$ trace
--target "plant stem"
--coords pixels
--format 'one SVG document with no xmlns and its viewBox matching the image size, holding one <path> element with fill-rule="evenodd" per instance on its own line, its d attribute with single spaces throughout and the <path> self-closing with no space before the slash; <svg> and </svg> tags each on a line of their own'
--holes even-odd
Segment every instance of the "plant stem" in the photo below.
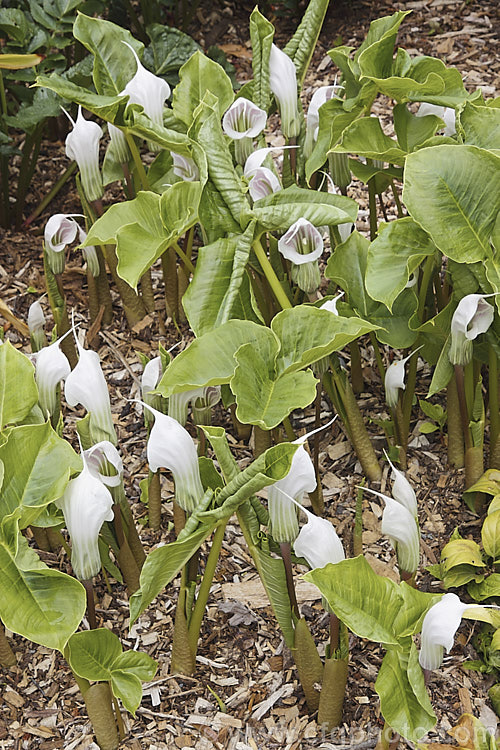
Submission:
<svg viewBox="0 0 500 750">
<path fill-rule="evenodd" d="M 434 269 L 434 258 L 432 254 L 426 258 L 423 271 L 422 280 L 419 289 L 417 314 L 421 324 L 424 322 L 424 314 L 426 297 L 428 288 Z"/>
<path fill-rule="evenodd" d="M 297 602 L 294 583 L 291 558 L 291 544 L 288 542 L 280 543 L 281 558 L 282 557 L 284 565 L 286 577 L 287 590 L 293 615 L 295 615 L 299 620 L 300 616 Z"/>
<path fill-rule="evenodd" d="M 96 629 L 97 625 L 95 607 L 94 593 L 93 584 L 92 580 L 86 580 L 82 582 L 86 592 L 87 602 L 87 612 L 89 623 L 91 629 Z"/>
<path fill-rule="evenodd" d="M 363 554 L 363 546 L 362 535 L 363 523 L 362 516 L 363 494 L 363 489 L 358 489 L 356 497 L 355 518 L 355 522 L 353 536 L 353 555 L 356 556 Z M 363 477 L 361 484 L 364 485 L 365 481 Z"/>
<path fill-rule="evenodd" d="M 464 440 L 456 380 L 454 374 L 447 385 L 447 421 L 448 443 L 447 447 L 448 463 L 455 468 L 462 468 L 464 465 Z"/>
<path fill-rule="evenodd" d="M 489 409 L 490 431 L 490 467 L 491 465 L 491 459 L 494 454 L 494 448 L 498 441 L 500 434 L 499 388 L 498 367 L 498 360 L 493 346 L 489 343 L 488 347 L 489 367 L 488 371 L 489 377 L 488 387 L 489 391 Z"/>
<path fill-rule="evenodd" d="M 377 237 L 378 227 L 377 217 L 376 200 L 375 183 L 373 178 L 368 180 L 369 202 L 369 213 L 370 235 L 370 240 L 373 241 Z M 371 161 L 367 159 L 367 165 Z"/>
<path fill-rule="evenodd" d="M 22 227 L 28 227 L 45 209 L 77 169 L 77 163 L 72 161 L 61 176 L 42 200 L 37 207 L 23 223 Z"/>
<path fill-rule="evenodd" d="M 123 129 L 134 163 L 138 173 L 142 188 L 145 191 L 149 191 L 150 188 L 147 175 L 144 166 L 140 157 L 140 154 L 132 134 L 129 133 L 127 129 Z"/>
<path fill-rule="evenodd" d="M 462 365 L 455 365 L 454 368 L 458 399 L 459 408 L 466 451 L 472 447 L 472 443 L 469 426 L 469 420 L 465 387 L 464 374 L 464 369 Z"/>
<path fill-rule="evenodd" d="M 390 183 L 394 198 L 397 209 L 398 218 L 403 218 L 405 214 L 404 213 L 397 188 L 395 185 L 394 180 L 391 180 L 391 183 Z"/>
<path fill-rule="evenodd" d="M 5 630 L 2 624 L 0 622 L 0 666 L 5 667 L 11 667 L 16 665 L 16 657 L 5 634 Z"/>
<path fill-rule="evenodd" d="M 188 272 L 194 274 L 195 268 L 191 261 L 180 247 L 176 241 L 172 246 L 182 261 L 184 265 L 186 270 L 186 275 Z"/>
<path fill-rule="evenodd" d="M 190 648 L 193 654 L 196 654 L 198 641 L 203 617 L 210 592 L 224 537 L 225 529 L 229 519 L 225 519 L 216 528 L 213 536 L 209 555 L 206 561 L 205 569 L 196 600 L 189 623 L 188 634 Z"/>
<path fill-rule="evenodd" d="M 258 239 L 253 242 L 252 246 L 263 271 L 276 299 L 280 305 L 282 309 L 290 309 L 292 306 L 281 285 L 273 269 L 265 251 L 259 239 Z"/>
<path fill-rule="evenodd" d="M 118 731 L 119 737 L 122 742 L 125 739 L 126 735 L 122 717 L 121 714 L 120 709 L 117 698 L 115 696 L 111 691 L 114 709 Z"/>
<path fill-rule="evenodd" d="M 385 381 L 385 369 L 382 358 L 379 345 L 375 334 L 372 330 L 369 334 L 371 343 L 373 347 L 376 360 L 380 376 L 383 384 Z"/>
<path fill-rule="evenodd" d="M 339 647 L 339 620 L 335 613 L 330 612 L 329 617 L 330 643 L 330 658 L 332 658 Z"/>
<path fill-rule="evenodd" d="M 313 437 L 313 463 L 317 484 L 315 490 L 309 493 L 313 510 L 316 515 L 321 516 L 325 509 L 319 473 L 319 451 L 320 435 L 317 431 Z M 320 428 L 320 422 L 322 391 L 322 384 L 320 379 L 316 387 L 315 410 L 315 415 L 314 430 Z"/>
</svg>

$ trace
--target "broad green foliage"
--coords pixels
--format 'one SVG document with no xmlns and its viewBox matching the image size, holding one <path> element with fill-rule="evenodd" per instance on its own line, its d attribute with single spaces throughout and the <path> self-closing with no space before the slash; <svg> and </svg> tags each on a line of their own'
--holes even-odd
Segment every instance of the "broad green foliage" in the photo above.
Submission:
<svg viewBox="0 0 500 750">
<path fill-rule="evenodd" d="M 219 120 L 234 100 L 233 88 L 229 78 L 221 66 L 204 55 L 198 50 L 182 67 L 179 72 L 180 82 L 175 89 L 172 101 L 174 115 L 188 127 L 192 124 L 195 111 L 204 98 L 207 91 L 214 95 L 217 102 L 217 114 Z"/>
<path fill-rule="evenodd" d="M 293 61 L 297 70 L 297 80 L 301 86 L 308 69 L 310 62 L 323 22 L 329 4 L 329 0 L 311 0 L 308 5 L 301 22 L 295 33 L 284 49 L 286 53 Z"/>
<path fill-rule="evenodd" d="M 430 606 L 438 600 L 436 596 L 415 590 L 403 583 L 398 585 L 389 579 L 376 575 L 362 556 L 310 571 L 305 577 L 317 586 L 339 618 L 355 633 L 361 637 L 383 644 L 387 649 L 375 686 L 380 697 L 382 714 L 389 725 L 408 739 L 417 740 L 433 726 L 436 718 L 432 710 L 425 687 L 422 671 L 418 663 L 418 654 L 411 636 L 420 629 L 423 616 Z"/>
<path fill-rule="evenodd" d="M 255 104 L 266 112 L 269 109 L 271 97 L 269 78 L 269 58 L 274 35 L 274 27 L 260 12 L 257 7 L 251 12 L 249 29 L 252 47 L 253 86 L 252 97 Z"/>
<path fill-rule="evenodd" d="M 38 392 L 35 384 L 33 367 L 25 355 L 15 349 L 9 341 L 0 346 L 0 429 L 7 425 L 21 422 L 29 413 L 38 400 Z"/>
<path fill-rule="evenodd" d="M 151 657 L 144 653 L 133 650 L 123 651 L 118 637 L 106 628 L 75 633 L 68 642 L 67 652 L 69 664 L 74 672 L 81 677 L 93 681 L 110 681 L 112 691 L 115 696 L 120 699 L 127 710 L 134 715 L 142 697 L 142 682 L 151 680 L 156 672 L 157 664 Z"/>
<path fill-rule="evenodd" d="M 499 210 L 498 196 L 500 192 L 500 158 L 491 153 L 473 146 L 452 146 L 444 145 L 424 149 L 408 156 L 406 164 L 403 197 L 414 220 L 428 232 L 436 245 L 444 255 L 460 263 L 472 263 L 486 259 L 490 253 L 490 238 Z"/>
</svg>

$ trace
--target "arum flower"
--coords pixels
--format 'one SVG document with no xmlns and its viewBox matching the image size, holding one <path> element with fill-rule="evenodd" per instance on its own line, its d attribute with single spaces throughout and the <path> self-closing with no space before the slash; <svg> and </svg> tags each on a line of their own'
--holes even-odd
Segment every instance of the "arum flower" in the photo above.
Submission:
<svg viewBox="0 0 500 750">
<path fill-rule="evenodd" d="M 443 595 L 441 599 L 429 609 L 423 620 L 421 638 L 421 649 L 419 655 L 419 662 L 423 669 L 431 670 L 438 669 L 443 661 L 444 648 L 448 654 L 454 644 L 454 636 L 460 624 L 465 611 L 480 606 L 462 603 L 458 596 L 452 592 Z"/>
<path fill-rule="evenodd" d="M 305 293 L 312 293 L 318 288 L 321 280 L 317 261 L 323 252 L 323 240 L 321 235 L 314 225 L 304 218 L 299 218 L 278 241 L 278 249 L 281 254 L 292 263 L 291 273 L 292 279 Z"/>
<path fill-rule="evenodd" d="M 59 274 L 63 272 L 65 263 L 64 249 L 75 241 L 79 228 L 79 226 L 73 217 L 82 215 L 74 214 L 69 215 L 63 214 L 55 214 L 50 217 L 45 226 L 44 233 L 44 243 L 48 261 L 51 269 L 54 274 Z"/>
<path fill-rule="evenodd" d="M 58 389 L 59 383 L 70 375 L 71 369 L 68 360 L 60 348 L 60 344 L 61 338 L 53 343 L 49 346 L 41 348 L 34 356 L 35 368 L 35 379 L 38 390 L 38 398 L 40 406 L 44 415 L 49 415 L 51 418 L 59 412 L 60 405 Z"/>
<path fill-rule="evenodd" d="M 298 148 L 295 146 L 279 146 L 275 147 L 268 147 L 256 149 L 253 153 L 249 155 L 245 162 L 244 169 L 244 176 L 248 179 L 250 179 L 257 169 L 262 166 L 268 155 L 275 151 L 286 150 L 284 149 Z"/>
<path fill-rule="evenodd" d="M 456 134 L 456 114 L 455 109 L 423 102 L 420 106 L 416 116 L 420 117 L 430 115 L 435 115 L 442 119 L 445 125 L 444 132 L 443 130 L 445 136 L 451 136 Z"/>
<path fill-rule="evenodd" d="M 151 398 L 154 397 L 150 392 L 154 390 L 160 381 L 162 374 L 161 356 L 158 356 L 148 361 L 144 368 L 141 380 L 141 391 L 143 400 L 147 403 L 149 403 Z"/>
<path fill-rule="evenodd" d="M 280 114 L 283 134 L 288 138 L 295 138 L 300 134 L 301 118 L 298 108 L 298 100 L 296 68 L 290 57 L 276 46 L 272 44 L 269 62 L 270 88 L 277 101 Z"/>
<path fill-rule="evenodd" d="M 392 492 L 393 497 L 411 513 L 415 519 L 417 516 L 417 502 L 415 493 L 411 485 L 402 472 L 395 468 L 385 450 L 384 452 L 387 460 L 391 467 L 394 481 Z"/>
<path fill-rule="evenodd" d="M 243 165 L 253 149 L 253 139 L 261 133 L 265 126 L 267 121 L 267 113 L 252 102 L 245 98 L 241 97 L 236 99 L 223 116 L 222 123 L 222 127 L 224 131 L 234 142 L 236 161 Z"/>
<path fill-rule="evenodd" d="M 31 304 L 29 308 L 27 321 L 30 334 L 30 337 L 32 352 L 36 353 L 46 345 L 46 341 L 44 329 L 45 321 L 45 317 L 40 302 L 37 300 Z"/>
<path fill-rule="evenodd" d="M 302 443 L 294 454 L 288 474 L 284 478 L 267 487 L 269 516 L 271 533 L 275 541 L 279 543 L 291 543 L 297 538 L 299 531 L 297 512 L 289 498 L 291 497 L 300 505 L 305 492 L 313 492 L 317 485 L 313 463 Z"/>
<path fill-rule="evenodd" d="M 65 397 L 68 404 L 73 407 L 81 403 L 90 415 L 90 434 L 93 441 L 109 440 L 116 445 L 116 434 L 112 418 L 108 388 L 101 368 L 99 355 L 95 351 L 83 349 L 75 334 L 79 357 L 78 363 L 66 379 L 65 386 Z"/>
<path fill-rule="evenodd" d="M 465 365 L 471 360 L 473 347 L 472 341 L 480 334 L 487 331 L 494 319 L 494 307 L 484 300 L 493 295 L 469 294 L 461 299 L 453 315 L 451 323 L 451 344 L 449 354 L 449 359 L 452 365 Z"/>
<path fill-rule="evenodd" d="M 297 556 L 305 558 L 311 569 L 323 567 L 329 563 L 336 563 L 345 559 L 345 552 L 341 541 L 336 532 L 332 523 L 326 519 L 318 517 L 305 508 L 300 508 L 308 517 L 307 523 L 302 527 L 298 536 L 294 542 L 294 551 Z"/>
<path fill-rule="evenodd" d="M 406 357 L 400 360 L 394 362 L 387 368 L 384 383 L 386 401 L 390 408 L 395 408 L 398 402 L 399 394 L 399 390 L 405 390 L 405 384 L 404 380 L 405 374 L 405 364 L 421 347 L 414 350 Z"/>
<path fill-rule="evenodd" d="M 180 425 L 184 426 L 187 422 L 189 402 L 203 393 L 203 388 L 199 388 L 172 394 L 168 397 L 168 415 L 178 422 Z"/>
<path fill-rule="evenodd" d="M 123 463 L 117 448 L 108 440 L 97 443 L 83 453 L 88 468 L 91 474 L 109 487 L 115 487 L 120 485 L 123 475 Z"/>
<path fill-rule="evenodd" d="M 398 566 L 401 572 L 411 575 L 417 570 L 419 564 L 420 550 L 420 535 L 417 523 L 414 516 L 406 507 L 396 500 L 381 493 L 365 487 L 363 489 L 383 499 L 385 503 L 382 519 L 381 529 L 383 534 L 388 536 L 396 551 L 398 562 Z"/>
<path fill-rule="evenodd" d="M 304 154 L 307 159 L 312 152 L 316 139 L 317 141 L 319 126 L 319 110 L 322 105 L 333 98 L 336 98 L 338 90 L 345 88 L 340 85 L 335 84 L 327 86 L 322 86 L 315 91 L 311 99 L 308 109 L 306 119 L 306 136 L 304 144 Z"/>
<path fill-rule="evenodd" d="M 99 571 L 101 567 L 101 562 L 98 544 L 98 536 L 104 521 L 113 521 L 114 515 L 112 508 L 113 499 L 109 490 L 100 480 L 93 475 L 88 466 L 84 454 L 83 458 L 84 466 L 79 476 L 69 482 L 62 498 L 56 501 L 56 505 L 61 508 L 65 519 L 66 526 L 70 535 L 72 544 L 71 563 L 75 575 L 79 580 L 86 581 L 91 580 Z"/>
<path fill-rule="evenodd" d="M 143 403 L 146 408 L 154 415 L 155 421 L 150 433 L 147 448 L 147 454 L 150 470 L 155 473 L 161 467 L 169 469 L 172 473 L 175 484 L 176 501 L 181 508 L 188 512 L 193 512 L 198 504 L 204 493 L 199 471 L 198 458 L 195 446 L 188 432 L 174 419 Z"/>
<path fill-rule="evenodd" d="M 175 175 L 181 178 L 185 181 L 190 182 L 199 180 L 199 170 L 195 162 L 192 158 L 183 156 L 174 152 L 171 152 L 173 163 L 173 171 Z"/>
<path fill-rule="evenodd" d="M 76 123 L 66 111 L 66 114 L 73 125 L 73 129 L 68 135 L 65 142 L 66 154 L 69 158 L 77 162 L 85 195 L 90 202 L 98 200 L 102 197 L 103 193 L 102 177 L 99 168 L 99 141 L 103 134 L 102 128 L 96 123 L 83 117 L 81 106 L 79 108 Z"/>
<path fill-rule="evenodd" d="M 221 395 L 221 391 L 220 386 L 206 386 L 201 389 L 202 393 L 192 399 L 192 412 L 193 420 L 196 425 L 207 425 L 211 424 L 211 413 L 214 406 L 220 401 Z"/>
<path fill-rule="evenodd" d="M 277 177 L 269 168 L 264 167 L 260 167 L 254 171 L 249 186 L 249 192 L 253 201 L 256 201 L 282 189 L 282 185 Z"/>
<path fill-rule="evenodd" d="M 128 95 L 131 103 L 135 103 L 142 106 L 146 115 L 149 117 L 153 124 L 159 127 L 163 127 L 163 112 L 165 101 L 169 97 L 171 92 L 170 87 L 166 81 L 147 70 L 141 63 L 135 51 L 131 45 L 124 41 L 123 43 L 131 50 L 135 58 L 137 68 L 134 76 L 127 84 L 125 88 L 121 93 Z M 155 144 L 150 144 L 152 150 L 158 151 L 161 148 Z"/>
<path fill-rule="evenodd" d="M 108 122 L 108 131 L 110 138 L 109 150 L 112 155 L 113 160 L 121 164 L 127 164 L 130 157 L 130 152 L 124 132 L 119 128 Z"/>
</svg>

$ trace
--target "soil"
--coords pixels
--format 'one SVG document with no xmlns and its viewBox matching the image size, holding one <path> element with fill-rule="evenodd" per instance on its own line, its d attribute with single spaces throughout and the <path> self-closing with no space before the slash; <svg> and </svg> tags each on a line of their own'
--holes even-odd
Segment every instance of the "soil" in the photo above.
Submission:
<svg viewBox="0 0 500 750">
<path fill-rule="evenodd" d="M 123 713 L 127 736 L 121 747 L 131 750 L 177 748 L 256 750 L 262 748 L 335 748 L 340 746 L 373 747 L 383 723 L 374 684 L 383 653 L 379 647 L 351 636 L 350 664 L 343 725 L 330 736 L 323 733 L 307 709 L 290 652 L 285 647 L 236 522 L 229 523 L 204 622 L 194 678 L 168 674 L 178 580 L 169 585 L 129 631 L 127 591 L 115 582 L 109 592 L 103 580 L 97 580 L 98 623 L 120 634 L 124 647 L 142 649 L 158 660 L 158 674 L 146 688 L 135 718 Z M 498 11 L 496 1 L 466 2 L 459 0 L 417 0 L 399 3 L 346 1 L 331 4 L 303 91 L 307 101 L 316 86 L 333 82 L 336 71 L 326 52 L 336 43 L 358 46 L 367 32 L 370 21 L 399 9 L 413 11 L 401 26 L 399 42 L 411 55 L 432 54 L 459 68 L 470 91 L 480 86 L 488 98 L 500 89 L 500 66 L 497 43 Z M 83 701 L 66 663 L 59 654 L 13 635 L 9 638 L 17 658 L 17 667 L 3 670 L 0 681 L 4 700 L 0 708 L 0 750 L 82 750 L 96 747 Z M 143 421 L 128 399 L 137 397 L 141 368 L 139 353 L 155 356 L 159 341 L 167 347 L 179 342 L 183 348 L 191 337 L 186 324 L 177 328 L 165 314 L 160 269 L 153 269 L 158 311 L 129 331 L 116 296 L 113 324 L 100 332 L 96 343 L 107 378 L 126 472 L 126 490 L 146 550 L 171 539 L 173 484 L 163 476 L 163 527 L 159 533 L 147 528 L 147 509 L 139 500 L 139 482 L 147 473 Z M 439 585 L 424 569 L 439 560 L 440 551 L 456 526 L 463 536 L 479 539 L 480 520 L 467 510 L 461 498 L 464 473 L 448 468 L 445 443 L 439 432 L 422 437 L 415 408 L 407 472 L 417 492 L 423 544 L 422 565 L 417 584 L 425 591 L 439 591 Z M 30 227 L 19 232 L 0 230 L 0 300 L 9 308 L 0 314 L 5 334 L 17 347 L 30 351 L 24 322 L 29 304 L 45 292 L 41 244 L 44 224 L 52 213 L 79 213 L 79 197 L 72 178 L 43 214 Z M 475 627 L 465 622 L 443 667 L 431 675 L 429 688 L 438 723 L 427 741 L 448 742 L 446 732 L 464 712 L 471 712 L 496 729 L 497 720 L 486 694 L 495 678 L 459 668 L 466 659 L 477 657 L 470 641 Z M 326 511 L 351 554 L 355 489 L 362 479 L 361 468 L 340 427 L 336 425 L 321 440 L 321 463 Z M 189 31 L 204 48 L 216 43 L 223 48 L 234 65 L 239 82 L 251 77 L 251 52 L 247 34 L 251 3 L 225 2 L 222 10 L 205 1 L 201 4 Z M 363 549 L 378 572 L 396 579 L 393 550 L 380 535 L 380 509 L 377 503 L 365 501 L 363 516 Z M 62 142 L 45 141 L 27 200 L 27 217 L 68 165 Z M 367 419 L 382 418 L 383 392 L 369 342 L 361 343 L 365 387 L 358 400 Z M 86 330 L 86 279 L 79 256 L 73 253 L 63 276 L 69 304 Z M 317 592 L 304 585 L 299 594 L 301 609 L 321 650 L 328 639 L 328 623 Z M 298 23 L 290 16 L 276 15 L 277 41 L 284 44 Z M 298 433 L 304 432 L 315 418 L 312 409 L 294 413 L 293 426 Z M 48 564 L 70 571 L 66 555 L 62 552 L 42 554 Z M 234 438 L 232 447 L 238 460 L 247 464 L 252 454 L 248 445 Z M 419 370 L 417 397 L 425 397 L 431 374 L 423 365 Z M 74 420 L 83 413 L 66 408 L 65 435 L 74 436 Z M 225 413 L 219 408 L 213 422 L 231 428 Z M 373 423 L 371 431 L 378 451 L 384 442 Z M 118 194 L 116 186 L 106 192 L 105 203 L 111 203 Z M 367 232 L 366 214 L 362 213 L 357 229 Z M 364 191 L 357 186 L 353 195 L 366 203 Z M 328 419 L 332 408 L 324 400 L 321 411 Z M 386 105 L 382 98 L 376 104 L 382 114 Z M 388 478 L 385 470 L 381 487 L 383 492 Z"/>
</svg>

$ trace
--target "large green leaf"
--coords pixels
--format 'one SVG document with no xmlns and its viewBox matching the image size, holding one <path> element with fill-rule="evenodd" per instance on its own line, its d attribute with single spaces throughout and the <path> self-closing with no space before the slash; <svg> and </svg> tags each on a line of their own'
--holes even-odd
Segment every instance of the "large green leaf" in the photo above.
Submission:
<svg viewBox="0 0 500 750">
<path fill-rule="evenodd" d="M 96 89 L 99 94 L 111 96 L 119 94 L 135 74 L 136 65 L 132 51 L 122 42 L 127 42 L 140 57 L 143 49 L 143 44 L 135 39 L 129 31 L 111 22 L 99 18 L 95 18 L 79 13 L 73 27 L 73 34 L 94 56 L 94 63 L 93 76 Z"/>
<path fill-rule="evenodd" d="M 0 516 L 3 520 L 13 515 L 18 520 L 22 529 L 34 521 L 45 506 L 62 496 L 71 472 L 81 470 L 81 462 L 69 443 L 58 436 L 48 422 L 38 425 L 26 425 L 12 428 L 7 434 L 7 441 L 0 446 L 0 459 L 4 464 L 4 478 L 0 500 Z"/>
<path fill-rule="evenodd" d="M 311 60 L 329 3 L 329 0 L 311 0 L 296 31 L 284 49 L 285 53 L 293 60 L 296 68 L 299 87 L 301 87 Z"/>
<path fill-rule="evenodd" d="M 423 259 L 435 251 L 435 246 L 428 234 L 409 217 L 387 223 L 382 223 L 379 227 L 379 233 L 377 238 L 368 246 L 365 276 L 366 289 L 370 297 L 383 303 L 391 310 L 395 300 L 405 287 L 412 273 L 416 271 Z"/>
<path fill-rule="evenodd" d="M 61 572 L 47 568 L 41 561 L 35 551 L 29 548 L 24 537 L 19 533 L 16 549 L 0 535 L 0 574 L 2 581 L 0 588 L 0 619 L 6 627 L 28 639 L 49 648 L 63 649 L 70 636 L 75 632 L 83 617 L 86 609 L 86 593 L 79 581 Z"/>
<path fill-rule="evenodd" d="M 34 378 L 34 369 L 29 359 L 21 352 L 14 348 L 10 342 L 6 341 L 0 348 L 0 430 L 6 425 L 20 422 L 27 416 L 38 400 L 38 393 Z"/>
<path fill-rule="evenodd" d="M 394 47 L 399 27 L 403 20 L 412 11 L 397 11 L 393 15 L 383 17 L 371 22 L 368 34 L 355 56 L 355 60 L 359 66 L 360 76 L 380 78 L 388 77 L 392 71 L 392 67 Z"/>
<path fill-rule="evenodd" d="M 157 144 L 161 147 L 185 156 L 191 156 L 189 138 L 183 133 L 175 129 L 165 127 L 152 122 L 152 121 L 144 112 L 142 106 L 134 103 L 128 106 L 124 113 L 122 118 L 115 118 L 115 124 L 125 127 L 130 133 L 146 140 Z"/>
<path fill-rule="evenodd" d="M 372 324 L 358 318 L 345 318 L 333 314 L 327 310 L 305 305 L 300 305 L 281 312 L 272 319 L 271 328 L 280 341 L 281 347 L 276 360 L 276 369 L 278 373 L 290 373 L 307 367 L 333 352 L 341 349 L 353 340 L 375 328 Z"/>
<path fill-rule="evenodd" d="M 498 196 L 500 192 L 500 159 L 491 152 L 472 146 L 454 146 L 445 145 L 422 149 L 407 156 L 403 197 L 412 218 L 429 233 L 437 247 L 448 257 L 460 263 L 472 263 L 484 260 L 490 252 L 489 242 L 499 210 Z"/>
<path fill-rule="evenodd" d="M 195 274 L 183 298 L 183 306 L 192 329 L 197 337 L 219 326 L 231 318 L 261 322 L 259 315 L 256 311 L 249 277 L 245 269 L 249 256 L 253 232 L 249 226 L 250 237 L 247 232 L 228 238 L 223 238 L 203 247 L 199 251 Z"/>
<path fill-rule="evenodd" d="M 196 530 L 188 536 L 180 541 L 176 541 L 155 549 L 148 554 L 141 570 L 140 581 L 140 588 L 132 596 L 130 600 L 130 624 L 132 624 L 169 582 L 173 579 L 215 528 L 216 521 L 211 522 L 207 521 L 198 526 Z"/>
<path fill-rule="evenodd" d="M 323 104 L 319 110 L 319 120 L 318 133 L 314 148 L 312 153 L 306 162 L 306 178 L 308 183 L 313 173 L 321 169 L 327 159 L 327 155 L 329 151 L 336 143 L 341 136 L 342 132 L 356 119 L 361 116 L 364 111 L 364 107 L 356 107 L 347 112 L 343 108 L 343 100 L 333 98 Z"/>
<path fill-rule="evenodd" d="M 394 107 L 393 114 L 395 130 L 398 142 L 403 150 L 410 152 L 430 138 L 441 128 L 445 125 L 441 118 L 435 115 L 418 116 L 411 113 L 405 104 L 399 104 Z"/>
<path fill-rule="evenodd" d="M 172 84 L 176 84 L 179 78 L 178 73 L 179 68 L 190 59 L 193 54 L 200 49 L 199 45 L 189 36 L 176 28 L 154 23 L 147 26 L 147 33 L 152 43 L 145 50 L 143 61 L 156 75 L 164 77 Z"/>
<path fill-rule="evenodd" d="M 466 102 L 459 116 L 460 124 L 464 134 L 464 143 L 477 146 L 486 149 L 500 149 L 500 108 L 476 105 L 470 102 Z"/>
<path fill-rule="evenodd" d="M 340 142 L 331 149 L 331 153 L 349 153 L 396 164 L 404 164 L 406 153 L 399 145 L 397 141 L 384 134 L 379 119 L 373 117 L 364 117 L 353 121 L 343 132 Z"/>
<path fill-rule="evenodd" d="M 274 27 L 260 12 L 257 6 L 252 12 L 250 16 L 250 35 L 252 46 L 253 90 L 253 100 L 256 105 L 267 112 L 270 105 L 271 96 L 269 78 L 269 60 L 274 34 Z"/>
<path fill-rule="evenodd" d="M 416 335 L 409 327 L 409 321 L 416 311 L 417 299 L 412 289 L 406 289 L 400 294 L 395 302 L 391 311 L 382 303 L 374 301 L 369 295 L 365 286 L 365 280 L 367 276 L 367 259 L 370 242 L 356 231 L 351 234 L 347 240 L 336 248 L 334 254 L 329 258 L 324 276 L 332 279 L 346 291 L 349 305 L 359 317 L 370 322 L 375 326 L 379 327 L 376 331 L 377 338 L 382 342 L 388 344 L 394 348 L 402 348 L 410 346 L 415 341 Z M 343 306 L 341 302 L 338 306 L 339 311 L 343 312 Z"/>
<path fill-rule="evenodd" d="M 395 649 L 389 649 L 384 657 L 375 685 L 375 689 L 380 698 L 381 706 L 381 712 L 387 724 L 402 736 L 412 741 L 418 740 L 434 726 L 436 719 L 426 689 L 422 670 L 418 662 L 418 653 L 414 643 L 409 638 L 407 648 L 402 652 Z"/>
<path fill-rule="evenodd" d="M 218 385 L 229 382 L 236 366 L 234 356 L 236 352 L 243 344 L 258 342 L 262 336 L 263 327 L 250 321 L 232 320 L 195 340 L 184 351 L 172 360 L 157 388 L 158 392 L 166 397 L 173 393 L 197 388 L 204 385 Z"/>
<path fill-rule="evenodd" d="M 179 72 L 180 80 L 173 93 L 173 110 L 176 117 L 190 127 L 193 121 L 194 112 L 205 96 L 207 91 L 212 93 L 217 98 L 217 117 L 219 121 L 226 110 L 232 104 L 234 97 L 231 81 L 221 66 L 206 56 L 198 50 L 181 68 Z"/>
<path fill-rule="evenodd" d="M 96 94 L 89 90 L 70 81 L 55 73 L 48 76 L 42 75 L 38 76 L 36 81 L 37 85 L 52 90 L 62 98 L 79 104 L 83 107 L 97 116 L 109 122 L 114 123 L 116 119 L 122 122 L 127 100 L 127 96 L 111 95 L 104 95 Z"/>
<path fill-rule="evenodd" d="M 417 57 L 412 60 L 399 50 L 398 55 L 394 63 L 393 75 L 383 79 L 375 77 L 369 77 L 380 92 L 400 102 L 413 101 L 424 101 L 441 106 L 456 107 L 466 100 L 469 95 L 464 87 L 460 72 L 455 68 L 447 67 L 444 62 L 436 58 L 421 56 Z M 404 64 L 400 63 L 404 59 Z"/>
<path fill-rule="evenodd" d="M 398 636 L 394 628 L 394 622 L 404 601 L 399 586 L 390 579 L 377 575 L 363 556 L 353 558 L 310 571 L 304 577 L 316 585 L 339 618 L 356 634 L 367 639 L 389 645 L 399 645 Z"/>
<path fill-rule="evenodd" d="M 271 429 L 275 427 L 296 408 L 306 408 L 315 398 L 317 381 L 312 372 L 287 372 L 276 374 L 276 359 L 279 349 L 279 340 L 267 329 L 262 329 L 269 332 L 269 336 L 262 336 L 257 343 L 243 345 L 235 354 L 237 366 L 230 382 L 231 389 L 235 395 L 237 404 L 236 416 L 243 423 L 255 424 L 263 429 Z"/>
<path fill-rule="evenodd" d="M 256 202 L 252 213 L 266 230 L 272 231 L 282 229 L 287 229 L 300 218 L 305 218 L 316 226 L 329 225 L 337 225 L 341 223 L 351 223 L 356 220 L 358 208 L 356 202 L 348 198 L 327 193 L 308 190 L 294 186 L 292 186 L 284 190 L 278 191 Z"/>
</svg>

